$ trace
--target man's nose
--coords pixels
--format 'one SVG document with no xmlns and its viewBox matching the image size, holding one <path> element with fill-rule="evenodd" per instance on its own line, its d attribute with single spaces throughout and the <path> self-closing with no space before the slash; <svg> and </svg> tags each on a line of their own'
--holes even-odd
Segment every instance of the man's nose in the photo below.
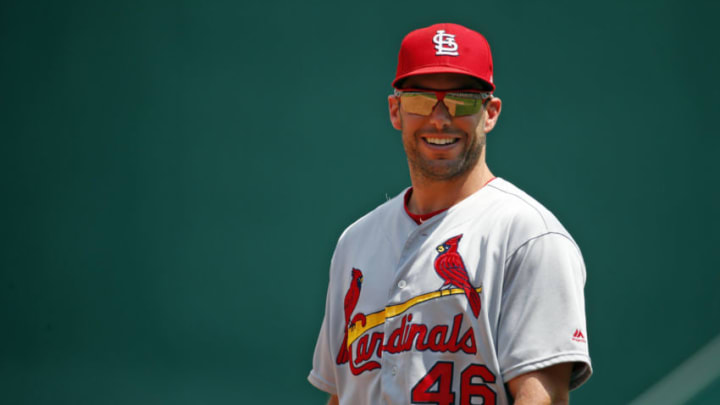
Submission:
<svg viewBox="0 0 720 405">
<path fill-rule="evenodd" d="M 447 108 L 442 101 L 438 101 L 433 110 L 430 116 L 430 122 L 436 129 L 441 130 L 445 128 L 450 126 L 452 118 Z"/>
</svg>

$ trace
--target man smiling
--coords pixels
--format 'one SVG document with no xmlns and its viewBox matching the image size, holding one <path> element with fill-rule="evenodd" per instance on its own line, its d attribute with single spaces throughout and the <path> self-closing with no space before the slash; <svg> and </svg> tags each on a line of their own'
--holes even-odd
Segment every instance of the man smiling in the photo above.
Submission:
<svg viewBox="0 0 720 405">
<path fill-rule="evenodd" d="M 558 220 L 543 206 L 506 180 L 495 177 L 486 164 L 486 137 L 498 121 L 503 103 L 494 95 L 493 68 L 489 45 L 481 34 L 456 24 L 438 24 L 410 32 L 401 43 L 393 94 L 388 97 L 390 122 L 400 132 L 407 158 L 412 186 L 349 226 L 340 237 L 331 264 L 325 315 L 316 347 L 309 382 L 330 394 L 330 404 L 536 404 L 567 403 L 570 391 L 585 382 L 592 372 L 588 349 L 584 302 L 585 268 L 579 248 Z"/>
<path fill-rule="evenodd" d="M 485 163 L 485 148 L 486 134 L 495 126 L 501 110 L 501 99 L 490 97 L 490 93 L 478 88 L 483 85 L 472 77 L 453 73 L 436 73 L 412 76 L 402 82 L 402 88 L 389 97 L 390 118 L 394 127 L 402 132 L 402 138 L 408 161 L 413 189 L 409 204 L 410 212 L 425 213 L 448 207 L 477 190 L 494 177 Z M 477 107 L 469 110 L 474 114 L 453 117 L 445 104 L 453 96 L 463 102 L 460 97 L 465 97 Z M 400 108 L 401 100 L 405 100 L 405 104 L 416 103 L 420 96 L 434 100 L 443 99 L 442 104 L 436 101 L 429 113 L 424 115 L 419 111 Z M 423 198 L 422 193 L 431 193 L 433 198 Z"/>
</svg>

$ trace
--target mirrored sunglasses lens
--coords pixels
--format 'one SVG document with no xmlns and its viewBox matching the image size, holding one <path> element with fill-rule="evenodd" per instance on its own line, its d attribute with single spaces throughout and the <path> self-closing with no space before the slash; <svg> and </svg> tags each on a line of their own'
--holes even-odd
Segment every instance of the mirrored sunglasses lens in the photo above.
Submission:
<svg viewBox="0 0 720 405">
<path fill-rule="evenodd" d="M 482 99 L 458 94 L 447 94 L 443 101 L 449 112 L 453 116 L 463 116 L 472 115 L 478 112 L 482 109 L 483 101 Z"/>
<path fill-rule="evenodd" d="M 435 105 L 438 103 L 435 94 L 429 93 L 407 93 L 401 95 L 401 106 L 409 113 L 427 116 L 431 114 Z"/>
</svg>

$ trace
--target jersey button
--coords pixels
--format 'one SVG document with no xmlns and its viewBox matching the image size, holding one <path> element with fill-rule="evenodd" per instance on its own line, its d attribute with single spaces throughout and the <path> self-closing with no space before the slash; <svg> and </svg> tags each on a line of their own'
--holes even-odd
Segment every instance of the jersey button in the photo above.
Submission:
<svg viewBox="0 0 720 405">
<path fill-rule="evenodd" d="M 397 367 L 393 366 L 391 370 L 391 374 L 394 376 L 396 375 L 398 370 L 397 371 Z"/>
<path fill-rule="evenodd" d="M 400 280 L 397 285 L 398 287 L 398 288 L 402 289 L 406 287 L 407 284 L 405 280 Z"/>
</svg>

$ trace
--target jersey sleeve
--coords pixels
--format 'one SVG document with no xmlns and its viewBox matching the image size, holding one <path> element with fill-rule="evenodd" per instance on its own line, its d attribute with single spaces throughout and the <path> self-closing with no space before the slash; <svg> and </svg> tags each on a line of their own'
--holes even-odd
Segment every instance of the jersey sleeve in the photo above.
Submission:
<svg viewBox="0 0 720 405">
<path fill-rule="evenodd" d="M 308 381 L 313 385 L 319 389 L 333 395 L 337 395 L 334 370 L 334 360 L 330 350 L 327 322 L 327 315 L 323 321 L 318 339 L 316 345 L 313 358 L 313 366 L 308 376 Z"/>
<path fill-rule="evenodd" d="M 580 251 L 572 239 L 561 233 L 548 233 L 528 241 L 519 247 L 506 261 L 501 312 L 498 328 L 498 357 L 504 380 L 508 381 L 522 374 L 565 362 L 575 362 L 569 389 L 575 389 L 584 383 L 592 373 L 588 348 L 584 300 L 585 268 Z"/>
<path fill-rule="evenodd" d="M 331 306 L 333 295 L 333 278 L 332 271 L 335 260 L 335 253 L 331 261 L 331 268 L 326 299 L 325 312 L 313 356 L 312 368 L 308 376 L 308 381 L 317 388 L 332 395 L 337 395 L 336 380 L 336 370 L 335 359 L 332 353 L 331 342 L 332 341 L 330 324 L 332 319 Z"/>
</svg>

